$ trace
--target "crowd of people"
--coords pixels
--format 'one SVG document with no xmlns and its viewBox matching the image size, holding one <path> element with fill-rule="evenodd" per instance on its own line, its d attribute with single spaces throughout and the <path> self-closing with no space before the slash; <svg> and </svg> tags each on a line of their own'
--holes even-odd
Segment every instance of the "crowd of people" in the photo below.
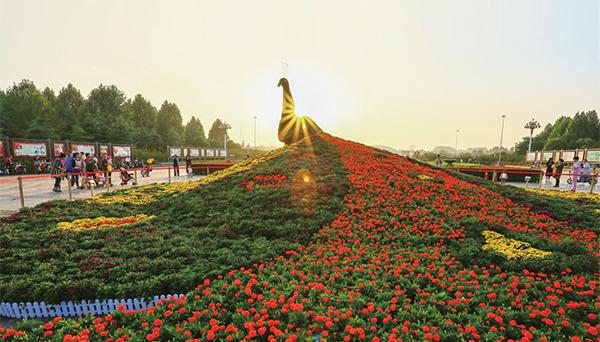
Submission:
<svg viewBox="0 0 600 342">
<path fill-rule="evenodd" d="M 592 178 L 592 170 L 591 165 L 586 158 L 580 161 L 578 156 L 575 156 L 568 176 L 570 179 L 571 187 L 571 191 L 576 192 L 578 182 L 589 182 Z M 556 163 L 551 156 L 546 163 L 546 182 L 549 183 L 551 178 L 555 178 L 555 183 L 554 187 L 559 188 L 561 178 L 564 173 L 565 163 L 564 159 L 560 158 Z"/>
<path fill-rule="evenodd" d="M 149 176 L 153 159 L 149 159 L 146 164 L 136 163 L 132 164 L 129 157 L 120 159 L 117 163 L 118 165 L 113 166 L 113 159 L 107 154 L 103 154 L 99 159 L 94 153 L 83 153 L 67 151 L 67 153 L 62 153 L 54 159 L 50 169 L 54 179 L 53 192 L 62 192 L 61 185 L 63 179 L 69 181 L 71 188 L 78 189 L 87 189 L 99 187 L 109 187 L 113 186 L 112 179 L 112 174 L 116 166 L 120 173 L 119 177 L 121 181 L 120 185 L 127 185 L 130 180 L 135 185 L 134 177 L 127 171 L 132 167 L 142 167 L 142 177 Z"/>
</svg>

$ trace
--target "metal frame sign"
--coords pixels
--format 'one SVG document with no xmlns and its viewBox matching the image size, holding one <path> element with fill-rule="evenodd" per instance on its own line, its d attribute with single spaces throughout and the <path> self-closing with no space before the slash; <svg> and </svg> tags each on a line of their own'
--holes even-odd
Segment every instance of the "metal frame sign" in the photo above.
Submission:
<svg viewBox="0 0 600 342">
<path fill-rule="evenodd" d="M 28 157 L 43 156 L 47 156 L 47 147 L 45 142 L 37 142 L 17 141 L 13 141 L 12 144 L 14 155 L 16 157 Z"/>
</svg>

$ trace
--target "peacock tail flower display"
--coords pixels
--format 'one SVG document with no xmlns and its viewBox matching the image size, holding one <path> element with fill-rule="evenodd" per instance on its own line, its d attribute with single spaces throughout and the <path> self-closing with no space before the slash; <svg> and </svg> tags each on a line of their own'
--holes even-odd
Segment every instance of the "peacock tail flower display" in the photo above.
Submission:
<svg viewBox="0 0 600 342">
<path fill-rule="evenodd" d="M 295 143 L 314 134 L 322 132 L 322 130 L 309 116 L 298 116 L 295 111 L 295 103 L 290 88 L 289 81 L 285 78 L 281 78 L 277 86 L 283 87 L 283 106 L 278 129 L 278 136 L 279 140 L 287 145 Z"/>
</svg>

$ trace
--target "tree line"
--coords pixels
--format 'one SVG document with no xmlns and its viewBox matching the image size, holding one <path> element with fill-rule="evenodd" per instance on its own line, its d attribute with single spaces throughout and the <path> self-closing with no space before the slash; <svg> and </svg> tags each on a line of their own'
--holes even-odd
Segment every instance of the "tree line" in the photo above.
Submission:
<svg viewBox="0 0 600 342">
<path fill-rule="evenodd" d="M 573 117 L 563 116 L 559 117 L 554 124 L 548 123 L 541 132 L 533 137 L 531 151 L 552 150 L 567 150 L 600 147 L 600 121 L 595 110 L 577 112 Z M 516 144 L 514 150 L 519 155 L 523 155 L 528 151 L 529 138 L 528 136 Z"/>
<path fill-rule="evenodd" d="M 193 116 L 184 126 L 180 109 L 175 103 L 166 100 L 157 108 L 139 93 L 132 100 L 114 85 L 105 85 L 101 84 L 84 97 L 79 89 L 70 83 L 56 93 L 48 87 L 40 91 L 31 80 L 23 80 L 4 90 L 0 90 L 0 136 L 6 135 L 21 138 L 66 140 L 82 142 L 95 142 L 132 143 L 138 148 L 163 151 L 167 145 L 180 146 L 223 147 L 227 124 L 217 118 L 212 124 L 207 137 L 201 119 Z M 228 139 L 228 147 L 240 148 L 242 147 Z"/>
</svg>

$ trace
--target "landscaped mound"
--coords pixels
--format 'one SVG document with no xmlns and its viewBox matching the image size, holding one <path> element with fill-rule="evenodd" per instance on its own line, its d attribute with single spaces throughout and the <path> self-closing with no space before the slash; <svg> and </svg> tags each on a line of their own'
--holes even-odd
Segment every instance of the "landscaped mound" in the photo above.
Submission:
<svg viewBox="0 0 600 342">
<path fill-rule="evenodd" d="M 266 227 L 286 226 L 285 234 L 301 234 L 303 244 L 257 262 L 207 275 L 187 297 L 159 302 L 155 307 L 137 312 L 119 311 L 104 317 L 85 317 L 78 321 L 57 319 L 31 332 L 4 331 L 5 335 L 25 339 L 39 338 L 110 340 L 312 340 L 316 337 L 334 340 L 427 340 L 431 341 L 500 340 L 594 341 L 598 338 L 600 302 L 598 259 L 600 253 L 597 226 L 560 212 L 550 214 L 536 209 L 538 205 L 511 200 L 467 178 L 462 180 L 445 172 L 358 144 L 324 135 L 314 140 L 311 151 L 282 156 L 262 165 L 273 169 L 276 161 L 292 160 L 291 164 L 296 165 L 306 158 L 321 165 L 303 164 L 298 172 L 269 177 L 251 171 L 185 192 L 150 214 L 158 216 L 141 225 L 166 223 L 164 217 L 178 216 L 171 232 L 185 240 L 192 237 L 178 231 L 179 225 L 196 224 L 199 228 L 217 221 L 224 230 L 235 222 L 246 222 L 249 206 L 251 214 L 261 216 L 270 211 L 291 208 L 301 216 L 279 214 L 270 221 L 261 217 Z M 334 165 L 342 164 L 352 188 L 344 198 L 342 209 L 335 205 L 316 205 L 318 199 L 333 198 L 340 174 Z M 193 214 L 201 203 L 199 193 L 213 200 L 224 197 L 223 207 L 207 216 Z M 322 220 L 313 220 L 320 210 L 323 218 L 335 214 L 327 224 L 310 238 L 304 232 L 305 227 L 319 224 Z M 238 223 L 237 228 L 245 234 L 262 226 Z M 15 227 L 40 218 L 33 214 L 7 226 Z M 242 197 L 247 193 L 273 191 L 260 199 Z M 74 216 L 65 204 L 57 213 Z M 227 212 L 237 206 L 235 213 L 220 218 L 221 209 Z M 156 259 L 176 247 L 157 250 Z M 278 193 L 287 186 L 290 192 L 284 197 Z M 146 238 L 142 235 L 131 239 L 132 243 Z M 210 232 L 227 236 L 227 230 Z M 159 239 L 149 246 L 164 245 Z M 229 236 L 234 242 L 244 238 Z M 202 247 L 194 245 L 188 253 Z M 294 200 L 281 204 L 282 198 Z M 319 161 L 319 155 L 328 155 Z"/>
</svg>

